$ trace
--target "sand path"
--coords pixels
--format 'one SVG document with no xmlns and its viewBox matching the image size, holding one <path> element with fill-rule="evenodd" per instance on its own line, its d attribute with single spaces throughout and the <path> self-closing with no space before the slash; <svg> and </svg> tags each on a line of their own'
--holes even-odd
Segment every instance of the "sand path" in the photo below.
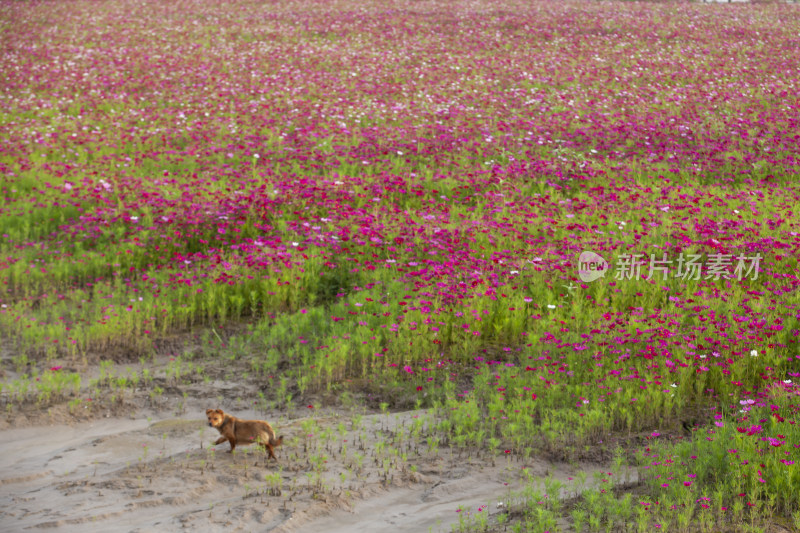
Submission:
<svg viewBox="0 0 800 533">
<path fill-rule="evenodd" d="M 524 485 L 524 470 L 537 479 L 549 474 L 571 487 L 572 468 L 529 459 L 525 462 L 428 449 L 424 439 L 397 441 L 397 433 L 409 429 L 417 418 L 426 416 L 423 411 L 363 416 L 358 428 L 338 413 L 317 413 L 311 417 L 275 421 L 278 432 L 287 435 L 287 445 L 278 449 L 280 463 L 269 462 L 251 447 L 240 448 L 243 453 L 227 454 L 227 445 L 209 447 L 217 432 L 206 426 L 198 405 L 196 418 L 110 418 L 68 426 L 42 426 L 8 429 L 0 433 L 0 523 L 5 532 L 53 529 L 86 533 L 116 531 L 179 531 L 183 530 L 284 532 L 299 531 L 351 532 L 446 531 L 466 513 L 499 512 L 497 504 Z M 255 412 L 241 412 L 242 417 L 262 418 Z M 312 426 L 315 434 L 304 433 Z"/>
</svg>

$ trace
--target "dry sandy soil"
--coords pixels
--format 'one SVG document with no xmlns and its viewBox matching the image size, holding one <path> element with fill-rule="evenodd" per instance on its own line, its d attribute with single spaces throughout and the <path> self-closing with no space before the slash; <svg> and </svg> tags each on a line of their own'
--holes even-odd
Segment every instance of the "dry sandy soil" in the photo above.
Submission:
<svg viewBox="0 0 800 533">
<path fill-rule="evenodd" d="M 83 533 L 117 531 L 176 531 L 343 532 L 450 531 L 461 517 L 479 512 L 497 514 L 507 508 L 513 492 L 523 486 L 527 477 L 543 480 L 548 475 L 564 482 L 566 494 L 575 489 L 577 467 L 538 460 L 493 455 L 476 449 L 460 454 L 445 447 L 429 448 L 423 427 L 433 419 L 425 410 L 381 413 L 328 408 L 320 401 L 310 410 L 305 404 L 288 414 L 275 411 L 256 411 L 241 398 L 255 393 L 220 377 L 166 387 L 163 404 L 171 403 L 172 410 L 148 404 L 146 391 L 125 400 L 125 408 L 96 409 L 90 420 L 78 421 L 66 415 L 66 405 L 51 407 L 48 414 L 9 410 L 0 424 L 0 520 L 3 532 L 53 529 Z M 265 418 L 287 439 L 277 450 L 278 462 L 268 460 L 256 447 L 238 447 L 234 454 L 226 453 L 230 445 L 212 446 L 219 433 L 206 425 L 205 408 L 218 406 L 243 418 Z M 598 466 L 583 466 L 590 478 Z M 421 436 L 411 438 L 416 423 Z M 174 407 L 182 397 L 180 409 Z"/>
</svg>

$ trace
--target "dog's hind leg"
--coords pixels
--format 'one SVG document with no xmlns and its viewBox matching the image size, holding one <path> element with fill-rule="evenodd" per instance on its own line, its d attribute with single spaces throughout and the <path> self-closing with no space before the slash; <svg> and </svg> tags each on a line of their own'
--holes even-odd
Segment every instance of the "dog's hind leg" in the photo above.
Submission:
<svg viewBox="0 0 800 533">
<path fill-rule="evenodd" d="M 277 458 L 274 453 L 274 449 L 269 440 L 261 440 L 260 439 L 259 444 L 264 447 L 265 452 L 268 454 L 268 459 L 271 458 L 276 460 L 277 462 Z"/>
</svg>

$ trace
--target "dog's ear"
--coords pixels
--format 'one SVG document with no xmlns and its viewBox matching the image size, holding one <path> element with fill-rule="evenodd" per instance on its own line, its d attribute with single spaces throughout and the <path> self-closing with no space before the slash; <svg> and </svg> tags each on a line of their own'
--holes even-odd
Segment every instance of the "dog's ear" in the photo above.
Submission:
<svg viewBox="0 0 800 533">
<path fill-rule="evenodd" d="M 220 415 L 224 415 L 224 413 L 221 409 L 217 409 L 214 411 Z"/>
<path fill-rule="evenodd" d="M 209 415 L 213 412 L 214 412 L 214 410 L 209 408 L 209 409 L 206 410 L 206 414 Z"/>
</svg>

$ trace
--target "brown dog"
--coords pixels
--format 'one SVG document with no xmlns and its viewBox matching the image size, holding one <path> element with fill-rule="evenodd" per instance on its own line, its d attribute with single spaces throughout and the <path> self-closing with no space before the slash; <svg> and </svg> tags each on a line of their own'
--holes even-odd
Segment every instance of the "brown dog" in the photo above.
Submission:
<svg viewBox="0 0 800 533">
<path fill-rule="evenodd" d="M 271 458 L 277 460 L 273 449 L 283 443 L 283 437 L 276 437 L 274 430 L 268 422 L 256 420 L 243 420 L 225 413 L 220 409 L 206 409 L 209 426 L 216 428 L 222 436 L 214 442 L 215 446 L 228 440 L 231 447 L 228 453 L 232 452 L 238 443 L 242 445 L 257 443 L 263 446 Z"/>
</svg>

